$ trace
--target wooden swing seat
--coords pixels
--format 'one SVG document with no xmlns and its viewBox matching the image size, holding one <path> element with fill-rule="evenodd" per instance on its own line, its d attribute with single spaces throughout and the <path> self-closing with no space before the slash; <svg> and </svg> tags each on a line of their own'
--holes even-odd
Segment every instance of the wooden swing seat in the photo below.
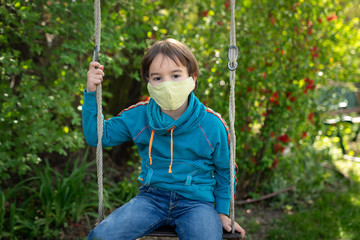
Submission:
<svg viewBox="0 0 360 240">
<path fill-rule="evenodd" d="M 168 226 L 163 226 L 155 230 L 151 233 L 146 236 L 159 237 L 178 237 L 174 227 Z M 224 231 L 223 234 L 223 239 L 241 239 L 241 234 L 237 232 L 233 233 L 231 233 Z"/>
</svg>

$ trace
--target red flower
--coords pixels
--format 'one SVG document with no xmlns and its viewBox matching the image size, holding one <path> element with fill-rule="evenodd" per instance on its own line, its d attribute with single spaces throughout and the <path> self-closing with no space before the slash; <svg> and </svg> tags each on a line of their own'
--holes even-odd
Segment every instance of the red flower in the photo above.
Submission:
<svg viewBox="0 0 360 240">
<path fill-rule="evenodd" d="M 296 5 L 294 9 L 294 6 L 291 6 L 290 9 L 292 11 L 296 13 L 297 13 L 297 9 L 295 8 L 297 7 Z"/>
<path fill-rule="evenodd" d="M 274 132 L 271 131 L 270 133 L 270 137 L 273 138 L 274 136 Z"/>
<path fill-rule="evenodd" d="M 274 153 L 278 153 L 278 152 L 282 153 L 284 150 L 284 148 L 281 144 L 277 143 L 274 145 Z"/>
<path fill-rule="evenodd" d="M 251 162 L 255 164 L 256 164 L 256 161 L 254 156 L 251 156 L 250 159 Z"/>
<path fill-rule="evenodd" d="M 278 158 L 275 158 L 270 168 L 271 169 L 276 169 L 279 163 Z"/>
<path fill-rule="evenodd" d="M 316 53 L 312 53 L 312 55 L 314 58 L 318 58 L 320 56 Z"/>
<path fill-rule="evenodd" d="M 314 90 L 315 88 L 314 80 L 313 79 L 305 78 L 304 80 L 307 84 L 304 91 L 305 95 L 308 91 L 309 90 Z"/>
<path fill-rule="evenodd" d="M 291 107 L 289 105 L 287 108 L 287 111 L 290 111 L 291 109 Z"/>
<path fill-rule="evenodd" d="M 277 139 L 282 142 L 285 143 L 290 142 L 291 141 L 289 136 L 285 133 L 286 134 L 281 135 L 283 136 L 278 136 Z"/>
<path fill-rule="evenodd" d="M 303 139 L 307 137 L 307 132 L 303 132 L 302 135 L 302 137 Z"/>
<path fill-rule="evenodd" d="M 279 106 L 279 101 L 277 101 L 278 97 L 278 93 L 276 92 L 275 91 L 272 95 L 272 97 L 270 97 L 270 102 L 275 102 L 277 106 L 278 104 Z"/>
<path fill-rule="evenodd" d="M 271 14 L 269 14 L 270 22 L 273 26 L 275 24 L 275 20 L 276 20 L 274 16 Z"/>
<path fill-rule="evenodd" d="M 223 22 L 222 21 L 218 21 L 217 24 L 218 26 L 222 26 L 223 24 Z"/>
<path fill-rule="evenodd" d="M 318 23 L 322 23 L 322 19 L 320 17 L 318 20 Z"/>
<path fill-rule="evenodd" d="M 299 30 L 298 27 L 294 27 L 294 32 L 295 30 L 296 34 L 299 34 Z"/>
<path fill-rule="evenodd" d="M 205 18 L 208 14 L 208 11 L 206 10 L 204 12 L 203 10 L 203 15 Z"/>
<path fill-rule="evenodd" d="M 243 132 L 247 132 L 251 130 L 252 129 L 248 126 L 244 127 L 242 127 L 241 130 Z"/>
<path fill-rule="evenodd" d="M 263 88 L 262 90 L 261 88 L 261 92 L 264 93 L 268 93 L 268 90 Z"/>
<path fill-rule="evenodd" d="M 225 7 L 225 8 L 229 8 L 230 4 L 230 0 L 229 0 L 224 3 Z"/>
<path fill-rule="evenodd" d="M 331 13 L 333 14 L 327 17 L 327 21 L 329 21 L 329 22 L 337 19 L 337 17 L 335 13 Z"/>
<path fill-rule="evenodd" d="M 307 31 L 307 33 L 309 36 L 312 35 L 312 31 L 313 33 L 312 27 L 309 27 Z"/>
<path fill-rule="evenodd" d="M 273 95 L 274 98 L 278 99 L 278 93 L 276 92 L 274 92 Z"/>
<path fill-rule="evenodd" d="M 271 66 L 272 64 L 273 63 L 268 63 L 266 58 L 265 60 L 265 66 Z"/>
<path fill-rule="evenodd" d="M 263 72 L 262 75 L 263 78 L 265 79 L 267 75 L 267 73 L 265 72 Z"/>
<path fill-rule="evenodd" d="M 248 88 L 247 86 L 247 92 L 251 92 L 252 90 L 253 89 L 249 86 Z"/>
<path fill-rule="evenodd" d="M 310 113 L 307 117 L 308 120 L 312 123 L 314 123 L 314 119 L 313 118 L 315 114 L 314 113 Z"/>
<path fill-rule="evenodd" d="M 249 67 L 248 70 L 248 72 L 252 72 L 255 68 L 256 67 Z"/>
</svg>

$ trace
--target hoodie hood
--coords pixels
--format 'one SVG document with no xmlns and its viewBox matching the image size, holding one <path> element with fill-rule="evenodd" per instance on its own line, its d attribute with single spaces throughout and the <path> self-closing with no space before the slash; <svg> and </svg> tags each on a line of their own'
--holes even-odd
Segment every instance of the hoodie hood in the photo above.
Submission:
<svg viewBox="0 0 360 240">
<path fill-rule="evenodd" d="M 204 116 L 205 110 L 204 112 L 205 107 L 198 99 L 192 91 L 189 95 L 189 104 L 185 112 L 176 120 L 173 119 L 169 116 L 161 111 L 159 106 L 151 97 L 147 109 L 147 115 L 149 119 L 149 123 L 151 128 L 158 134 L 162 135 L 169 134 L 171 129 L 176 129 L 173 134 L 178 135 L 189 130 L 190 129 L 197 126 Z"/>
</svg>

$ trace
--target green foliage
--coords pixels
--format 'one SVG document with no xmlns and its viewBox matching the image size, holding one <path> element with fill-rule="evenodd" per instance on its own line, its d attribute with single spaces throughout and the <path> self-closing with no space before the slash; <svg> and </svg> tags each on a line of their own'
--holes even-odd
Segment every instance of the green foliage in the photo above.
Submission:
<svg viewBox="0 0 360 240">
<path fill-rule="evenodd" d="M 123 178 L 125 179 L 116 183 L 115 183 L 109 180 L 108 179 L 107 183 L 104 188 L 104 194 L 105 198 L 104 202 L 104 206 L 112 211 L 119 207 L 120 206 L 127 203 L 128 202 L 138 194 L 138 188 L 139 186 L 137 178 L 138 174 L 139 173 L 135 172 L 128 178 Z"/>
<path fill-rule="evenodd" d="M 46 238 L 58 236 L 61 228 L 67 226 L 69 222 L 77 222 L 84 217 L 92 217 L 97 206 L 97 195 L 96 191 L 97 187 L 93 176 L 87 171 L 94 163 L 86 163 L 87 153 L 81 161 L 77 160 L 73 163 L 72 160 L 68 162 L 62 174 L 52 169 L 47 160 L 44 166 L 40 166 L 32 165 L 35 177 L 29 177 L 21 181 L 6 192 L 1 194 L 2 203 L 3 203 L 0 218 L 2 220 L 0 225 L 3 230 L 0 236 L 5 237 L 11 237 L 15 239 L 27 238 L 31 238 L 42 235 Z M 5 206 L 10 204 L 10 208 Z"/>
<path fill-rule="evenodd" d="M 37 223 L 44 222 L 44 229 L 49 229 L 49 226 L 54 225 L 57 227 L 63 224 L 70 215 L 73 222 L 78 222 L 83 215 L 86 209 L 96 207 L 96 195 L 85 186 L 82 184 L 87 174 L 85 171 L 90 165 L 82 162 L 80 166 L 75 162 L 73 169 L 69 169 L 69 163 L 63 174 L 61 174 L 53 170 L 47 161 L 44 169 L 38 170 L 36 175 L 39 176 L 39 182 L 41 183 L 39 186 L 39 198 L 43 207 L 41 210 L 44 214 L 45 218 Z M 94 183 L 88 187 L 94 187 Z"/>
<path fill-rule="evenodd" d="M 91 48 L 91 31 L 88 21 L 92 16 L 91 4 L 77 4 L 70 1 L 53 2 L 49 1 L 24 1 L 15 1 L 2 4 L 0 8 L 1 55 L 0 62 L 1 79 L 0 84 L 0 129 L 6 129 L 0 137 L 0 181 L 9 177 L 9 170 L 22 174 L 29 170 L 29 164 L 40 162 L 43 153 L 54 153 L 66 155 L 68 151 L 74 151 L 84 146 L 83 141 L 79 111 L 81 91 L 84 87 L 84 63 L 87 63 L 86 51 Z"/>
<path fill-rule="evenodd" d="M 34 239 L 40 236 L 47 238 L 53 238 L 58 236 L 73 224 L 77 224 L 82 221 L 86 220 L 91 228 L 91 223 L 98 217 L 97 213 L 98 201 L 98 188 L 95 174 L 91 173 L 94 169 L 94 163 L 85 163 L 88 156 L 89 148 L 87 148 L 87 152 L 81 160 L 69 160 L 61 173 L 51 167 L 47 159 L 44 165 L 32 165 L 32 170 L 31 172 L 34 176 L 27 177 L 4 192 L 0 191 L 0 237 L 16 239 Z M 104 203 L 105 211 L 109 213 L 136 196 L 138 192 L 138 185 L 135 174 L 131 174 L 130 178 L 115 184 L 111 179 L 104 177 Z"/>
<path fill-rule="evenodd" d="M 2 232 L 3 224 L 4 224 L 5 208 L 5 195 L 1 190 L 0 192 L 0 232 Z"/>
</svg>

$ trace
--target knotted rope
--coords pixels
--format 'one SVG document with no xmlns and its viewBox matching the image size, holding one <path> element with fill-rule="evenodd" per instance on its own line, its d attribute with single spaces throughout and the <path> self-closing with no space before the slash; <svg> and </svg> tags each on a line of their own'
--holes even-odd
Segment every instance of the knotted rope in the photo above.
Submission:
<svg viewBox="0 0 360 240">
<path fill-rule="evenodd" d="M 229 57 L 228 67 L 230 71 L 230 87 L 229 108 L 230 130 L 230 180 L 231 182 L 230 187 L 231 191 L 230 212 L 231 223 L 232 229 L 232 233 L 236 232 L 235 231 L 234 226 L 235 220 L 234 199 L 235 193 L 234 184 L 235 172 L 234 174 L 235 168 L 236 146 L 236 139 L 234 126 L 235 114 L 235 71 L 238 65 L 236 61 L 238 56 L 238 49 L 236 46 L 235 18 L 235 0 L 231 0 L 231 12 L 230 35 L 230 44 L 228 52 L 228 59 Z"/>
<path fill-rule="evenodd" d="M 102 143 L 103 129 L 102 106 L 102 87 L 100 83 L 96 88 L 97 115 L 97 128 L 98 142 L 96 152 L 97 175 L 98 187 L 99 202 L 98 211 L 99 215 L 98 219 L 97 224 L 101 222 L 104 218 L 103 194 L 103 158 Z M 93 61 L 98 61 L 98 53 L 100 50 L 101 26 L 101 17 L 100 0 L 94 0 L 94 9 L 95 31 L 95 48 L 94 52 Z"/>
</svg>

